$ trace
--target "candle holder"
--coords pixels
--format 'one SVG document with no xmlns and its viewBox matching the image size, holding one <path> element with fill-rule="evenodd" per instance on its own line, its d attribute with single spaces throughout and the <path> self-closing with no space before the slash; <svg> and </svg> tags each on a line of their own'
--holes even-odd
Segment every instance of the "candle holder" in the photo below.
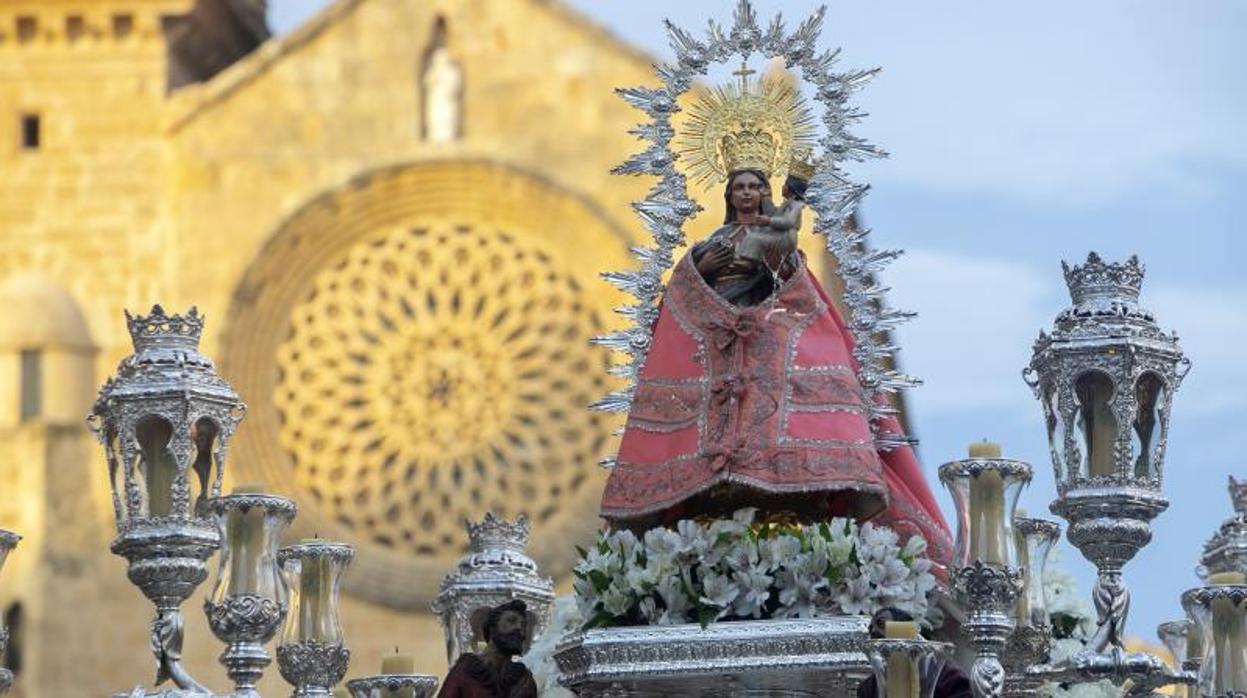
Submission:
<svg viewBox="0 0 1247 698">
<path fill-rule="evenodd" d="M 1040 695 L 1039 691 L 1045 682 L 1042 677 L 1028 673 L 1030 668 L 1048 661 L 1051 644 L 1051 629 L 1043 583 L 1049 553 L 1060 536 L 1060 526 L 1052 521 L 1034 518 L 1014 517 L 1014 529 L 1023 575 L 1024 588 L 1018 599 L 1015 610 L 1016 626 L 1007 645 L 1002 662 L 1006 672 L 1002 695 L 1011 698 L 1032 698 Z"/>
<path fill-rule="evenodd" d="M 1151 521 L 1169 506 L 1161 491 L 1172 396 L 1191 367 L 1173 334 L 1161 331 L 1153 315 L 1138 304 L 1144 269 L 1136 257 L 1111 265 L 1092 252 L 1083 266 L 1062 265 L 1073 304 L 1058 314 L 1051 334 L 1041 331 L 1024 378 L 1040 401 L 1044 411 L 1058 494 L 1050 509 L 1069 523 L 1067 538 L 1098 570 L 1093 595 L 1099 624 L 1086 649 L 1057 667 L 1042 667 L 1052 679 L 1066 681 L 1131 680 L 1135 691 L 1149 690 L 1172 683 L 1186 683 L 1190 677 L 1169 670 L 1160 659 L 1143 653 L 1128 653 L 1123 645 L 1130 594 L 1122 579 L 1122 569 L 1151 539 Z"/>
<path fill-rule="evenodd" d="M 1191 589 L 1182 594 L 1182 605 L 1195 624 L 1201 640 L 1202 655 L 1198 681 L 1200 695 L 1221 698 L 1241 698 L 1247 695 L 1247 584 L 1216 584 Z"/>
<path fill-rule="evenodd" d="M 209 693 L 181 664 L 183 626 L 181 606 L 207 576 L 206 561 L 219 546 L 220 538 L 216 525 L 203 511 L 206 499 L 220 494 L 228 443 L 246 409 L 233 389 L 218 375 L 212 362 L 197 351 L 204 322 L 194 307 L 185 315 L 169 315 L 157 304 L 147 317 L 125 314 L 135 353 L 122 361 L 115 376 L 103 385 L 87 422 L 105 449 L 118 533 L 110 549 L 128 561 L 128 577 L 156 607 L 150 644 L 157 663 L 156 686 L 170 679 L 184 692 Z"/>
<path fill-rule="evenodd" d="M 434 676 L 414 674 L 404 675 L 378 675 L 354 679 L 347 682 L 347 687 L 353 698 L 432 698 L 438 686 L 438 679 Z"/>
<path fill-rule="evenodd" d="M 1197 670 L 1200 658 L 1193 655 L 1189 652 L 1192 636 L 1197 632 L 1193 622 L 1188 618 L 1160 623 L 1157 628 L 1157 637 L 1173 656 L 1175 668 L 1187 668 L 1193 659 Z"/>
<path fill-rule="evenodd" d="M 295 689 L 292 695 L 296 698 L 331 697 L 331 688 L 340 682 L 348 669 L 350 653 L 345 644 L 339 616 L 339 598 L 341 575 L 354 556 L 354 549 L 350 545 L 328 541 L 313 540 L 282 548 L 279 552 L 278 559 L 288 578 L 288 584 L 293 591 L 292 600 L 277 652 L 280 673 Z"/>
<path fill-rule="evenodd" d="M 1198 676 L 1201 664 L 1197 629 L 1191 619 L 1182 619 L 1159 624 L 1157 630 L 1157 637 L 1174 657 L 1173 668 Z M 1186 693 L 1178 693 L 1189 698 L 1200 698 L 1197 685 L 1188 686 Z"/>
<path fill-rule="evenodd" d="M 1015 604 L 1024 587 L 1012 522 L 1020 490 L 1030 481 L 1031 467 L 1024 461 L 998 458 L 974 458 L 947 463 L 939 468 L 939 477 L 953 496 L 958 522 L 953 590 L 968 615 L 963 627 L 976 652 L 969 678 L 976 698 L 998 698 L 1003 693 L 1004 671 L 1001 660 L 1014 627 Z"/>
<path fill-rule="evenodd" d="M 901 655 L 913 661 L 917 671 L 918 685 L 917 695 L 910 698 L 932 698 L 942 672 L 947 662 L 951 659 L 954 649 L 951 643 L 933 642 L 921 639 L 899 639 L 890 638 L 868 640 L 865 648 L 876 683 L 876 698 L 888 698 L 887 682 L 889 662 L 897 655 Z"/>
<path fill-rule="evenodd" d="M 218 573 L 212 594 L 204 606 L 210 627 L 217 638 L 228 645 L 220 659 L 235 687 L 233 698 L 259 698 L 255 688 L 271 659 L 263 646 L 272 639 L 286 617 L 288 602 L 288 591 L 277 562 L 277 554 L 281 533 L 295 517 L 297 509 L 293 501 L 283 497 L 257 493 L 237 493 L 209 499 L 207 510 L 214 515 L 221 536 L 226 542 L 219 561 Z"/>
<path fill-rule="evenodd" d="M 2 569 L 10 553 L 17 545 L 22 538 L 19 534 L 0 528 L 0 569 Z M 0 695 L 4 695 L 11 689 L 14 678 L 12 671 L 5 667 L 0 667 Z M 0 657 L 4 654 L 7 649 L 9 634 L 7 627 L 0 625 Z"/>
</svg>

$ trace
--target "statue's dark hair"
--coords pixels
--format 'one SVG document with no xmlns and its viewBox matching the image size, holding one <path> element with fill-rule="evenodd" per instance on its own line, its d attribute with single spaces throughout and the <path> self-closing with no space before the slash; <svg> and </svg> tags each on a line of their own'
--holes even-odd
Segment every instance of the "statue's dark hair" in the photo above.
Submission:
<svg viewBox="0 0 1247 698">
<path fill-rule="evenodd" d="M 482 630 L 483 637 L 486 642 L 490 641 L 492 634 L 503 614 L 509 611 L 517 612 L 522 616 L 527 617 L 527 607 L 524 601 L 520 599 L 515 599 L 505 603 L 491 608 L 485 620 Z"/>
<path fill-rule="evenodd" d="M 885 628 L 886 622 L 893 621 L 910 622 L 914 621 L 914 616 L 906 611 L 891 607 L 886 607 L 879 610 L 872 616 L 869 631 L 870 637 L 875 639 L 884 637 Z"/>
<path fill-rule="evenodd" d="M 769 198 L 770 192 L 770 185 L 768 176 L 760 170 L 756 169 L 743 169 L 734 171 L 729 174 L 725 187 L 724 197 L 725 201 L 725 224 L 734 222 L 736 218 L 736 211 L 732 203 L 732 199 L 731 195 L 733 183 L 738 176 L 745 174 L 751 174 L 759 178 L 766 190 L 766 198 Z M 765 198 L 762 204 L 766 204 Z"/>
<path fill-rule="evenodd" d="M 793 199 L 804 202 L 807 189 L 808 189 L 808 181 L 804 179 L 791 175 L 789 175 L 786 180 L 784 186 L 787 195 L 791 194 Z"/>
</svg>

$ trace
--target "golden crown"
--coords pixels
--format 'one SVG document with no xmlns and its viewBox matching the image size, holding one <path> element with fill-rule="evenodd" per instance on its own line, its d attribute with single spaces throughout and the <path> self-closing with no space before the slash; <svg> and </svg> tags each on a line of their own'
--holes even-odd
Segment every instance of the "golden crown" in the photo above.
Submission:
<svg viewBox="0 0 1247 698">
<path fill-rule="evenodd" d="M 769 176 L 782 177 L 787 174 L 793 153 L 812 150 L 814 144 L 815 124 L 812 114 L 790 77 L 784 74 L 769 75 L 757 81 L 748 78 L 754 72 L 744 67 L 736 73 L 742 79 L 703 92 L 690 110 L 676 143 L 681 162 L 685 163 L 689 177 L 700 184 L 714 179 L 725 181 L 731 173 L 746 169 L 761 170 Z"/>
<path fill-rule="evenodd" d="M 794 153 L 788 168 L 789 175 L 808 182 L 812 178 L 815 173 L 815 166 L 811 160 L 811 152 L 807 149 L 800 152 Z"/>
<path fill-rule="evenodd" d="M 770 176 L 775 160 L 777 148 L 776 140 L 771 134 L 750 125 L 734 133 L 728 133 L 721 138 L 720 149 L 724 172 L 729 173 L 745 170 L 758 170 Z"/>
</svg>

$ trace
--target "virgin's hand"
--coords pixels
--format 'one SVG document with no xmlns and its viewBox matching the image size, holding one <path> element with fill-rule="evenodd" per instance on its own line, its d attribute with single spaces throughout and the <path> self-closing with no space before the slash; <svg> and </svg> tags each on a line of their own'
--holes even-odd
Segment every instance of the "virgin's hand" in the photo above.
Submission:
<svg viewBox="0 0 1247 698">
<path fill-rule="evenodd" d="M 709 248 L 696 263 L 697 270 L 704 277 L 713 276 L 728 266 L 734 257 L 734 249 L 715 244 L 709 246 Z"/>
</svg>

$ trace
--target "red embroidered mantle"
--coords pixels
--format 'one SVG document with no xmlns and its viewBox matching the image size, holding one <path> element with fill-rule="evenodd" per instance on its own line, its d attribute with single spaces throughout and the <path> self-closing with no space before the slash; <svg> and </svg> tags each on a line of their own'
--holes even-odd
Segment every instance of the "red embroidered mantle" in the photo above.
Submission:
<svg viewBox="0 0 1247 698">
<path fill-rule="evenodd" d="M 744 486 L 759 496 L 804 494 L 824 502 L 828 514 L 843 514 L 848 503 L 852 513 L 874 515 L 903 534 L 920 533 L 928 540 L 931 559 L 946 565 L 952 553 L 947 527 L 910 448 L 876 452 L 851 354 L 852 340 L 829 299 L 803 264 L 769 301 L 756 306 L 732 306 L 707 285 L 687 254 L 674 269 L 637 388 L 617 459 L 606 486 L 602 506 L 602 517 L 621 523 L 661 515 L 721 485 Z"/>
</svg>

